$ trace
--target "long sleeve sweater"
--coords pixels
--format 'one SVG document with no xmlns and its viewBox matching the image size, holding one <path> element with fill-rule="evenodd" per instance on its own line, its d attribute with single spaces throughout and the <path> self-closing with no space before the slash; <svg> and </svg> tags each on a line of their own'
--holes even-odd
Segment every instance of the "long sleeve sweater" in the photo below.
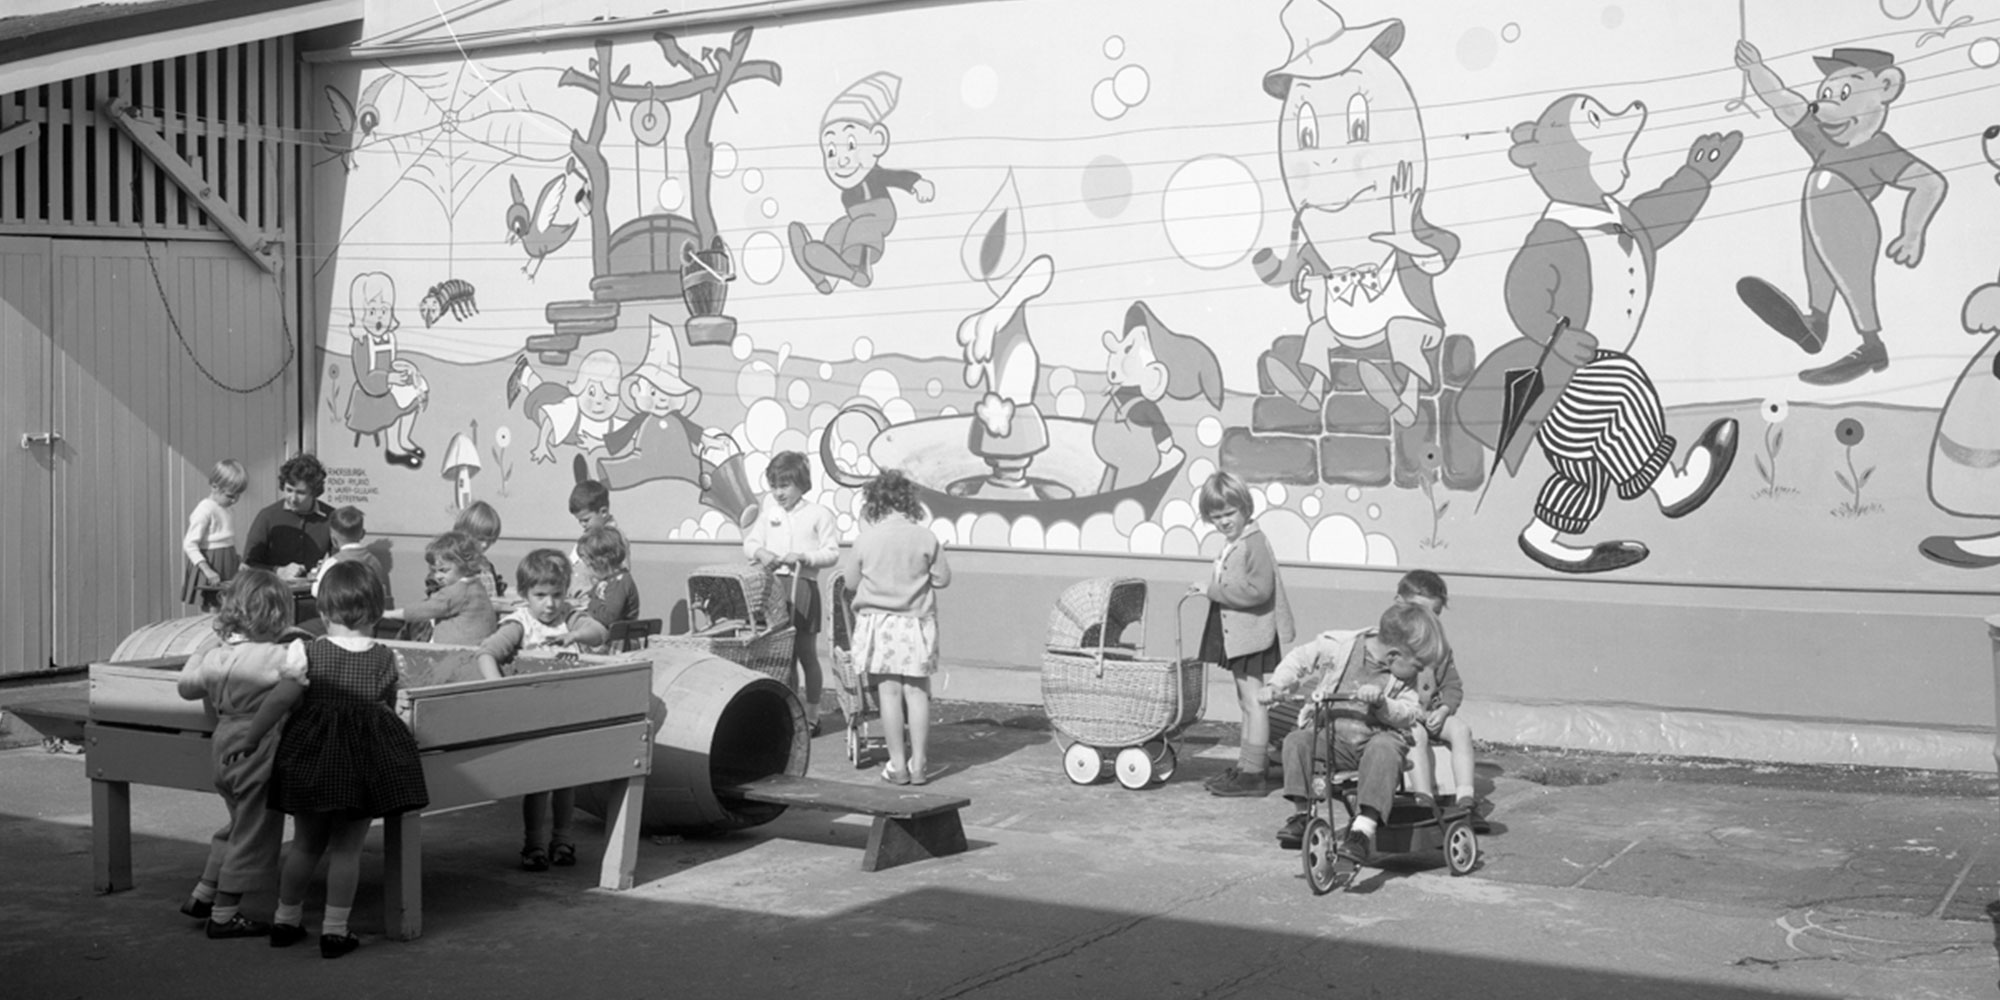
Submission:
<svg viewBox="0 0 2000 1000">
<path fill-rule="evenodd" d="M 795 553 L 802 559 L 797 572 L 806 580 L 817 579 L 819 569 L 833 565 L 839 560 L 839 531 L 833 512 L 818 504 L 802 501 L 787 512 L 768 494 L 762 499 L 756 519 L 744 534 L 743 550 L 746 557 L 754 559 L 759 549 L 766 549 L 781 557 Z"/>
<path fill-rule="evenodd" d="M 935 590 L 950 585 L 951 570 L 939 540 L 929 529 L 895 514 L 866 528 L 841 560 L 841 575 L 854 592 L 853 606 L 856 614 L 869 611 L 915 617 L 929 617 L 935 614 Z"/>
</svg>

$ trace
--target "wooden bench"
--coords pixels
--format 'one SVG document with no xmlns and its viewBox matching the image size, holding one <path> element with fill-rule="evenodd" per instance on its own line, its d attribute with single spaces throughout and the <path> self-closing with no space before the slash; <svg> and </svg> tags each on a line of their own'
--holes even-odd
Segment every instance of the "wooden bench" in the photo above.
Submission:
<svg viewBox="0 0 2000 1000">
<path fill-rule="evenodd" d="M 650 662 L 586 656 L 576 666 L 517 676 L 406 688 L 398 693 L 398 710 L 416 735 L 432 811 L 443 810 L 530 793 L 599 782 L 617 782 L 607 797 L 605 850 L 598 886 L 621 891 L 634 883 L 645 778 L 651 767 Z M 133 784 L 213 791 L 211 739 L 215 720 L 202 703 L 182 700 L 176 690 L 181 657 L 139 664 L 92 664 L 84 736 L 86 768 L 92 786 L 93 886 L 102 893 L 132 888 L 130 789 Z M 405 941 L 421 934 L 422 813 L 384 818 L 384 908 L 389 937 Z M 451 655 L 455 648 L 390 642 L 386 644 L 412 660 Z"/>
<path fill-rule="evenodd" d="M 868 785 L 781 774 L 714 788 L 718 797 L 872 816 L 872 824 L 861 870 L 874 872 L 915 861 L 961 853 L 968 849 L 958 810 L 971 804 L 968 798 L 924 792 L 904 786 Z"/>
</svg>

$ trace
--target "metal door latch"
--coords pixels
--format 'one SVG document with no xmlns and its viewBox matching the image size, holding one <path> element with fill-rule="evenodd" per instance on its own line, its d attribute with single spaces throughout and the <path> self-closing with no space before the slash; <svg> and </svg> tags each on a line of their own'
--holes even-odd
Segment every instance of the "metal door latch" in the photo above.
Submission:
<svg viewBox="0 0 2000 1000">
<path fill-rule="evenodd" d="M 62 435 L 56 432 L 51 431 L 39 434 L 22 433 L 20 440 L 20 447 L 27 450 L 35 445 L 53 446 L 63 440 Z"/>
</svg>

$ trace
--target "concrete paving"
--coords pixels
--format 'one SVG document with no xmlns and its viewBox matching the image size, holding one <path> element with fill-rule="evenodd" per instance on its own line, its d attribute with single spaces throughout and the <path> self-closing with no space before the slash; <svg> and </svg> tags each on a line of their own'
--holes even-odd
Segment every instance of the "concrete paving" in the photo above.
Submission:
<svg viewBox="0 0 2000 1000">
<path fill-rule="evenodd" d="M 947 770 L 933 790 L 969 796 L 967 853 L 871 874 L 858 870 L 868 827 L 862 818 L 794 809 L 768 825 L 715 839 L 647 838 L 633 891 L 592 889 L 599 826 L 586 819 L 582 865 L 538 874 L 515 869 L 519 811 L 511 800 L 426 819 L 425 936 L 403 944 L 382 938 L 379 832 L 371 838 L 355 918 L 363 949 L 334 963 L 307 945 L 278 951 L 257 940 L 210 942 L 175 910 L 197 873 L 221 807 L 211 796 L 148 788 L 134 789 L 135 890 L 101 897 L 90 890 L 89 796 L 83 758 L 22 746 L 0 754 L 0 995 L 10 999 L 237 996 L 279 987 L 290 997 L 907 997 L 942 998 L 1181 997 L 1993 997 L 2000 974 L 1996 784 L 1989 775 L 1741 765 L 1484 747 L 1480 783 L 1494 807 L 1479 869 L 1454 879 L 1434 857 L 1384 861 L 1344 893 L 1311 896 L 1295 853 L 1277 849 L 1271 835 L 1290 809 L 1281 799 L 1214 799 L 1199 784 L 1233 759 L 1234 729 L 1206 722 L 1188 734 L 1174 781 L 1146 792 L 1070 783 L 1039 707 L 943 702 L 932 761 Z M 812 774 L 840 780 L 875 781 L 846 762 L 838 730 L 814 743 Z M 245 908 L 268 916 L 268 894 Z"/>
</svg>

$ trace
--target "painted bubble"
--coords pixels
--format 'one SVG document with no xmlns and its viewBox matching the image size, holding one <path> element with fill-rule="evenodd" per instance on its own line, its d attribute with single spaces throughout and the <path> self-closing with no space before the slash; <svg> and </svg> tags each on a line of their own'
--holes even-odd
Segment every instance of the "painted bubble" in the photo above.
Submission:
<svg viewBox="0 0 2000 1000">
<path fill-rule="evenodd" d="M 976 521 L 976 515 L 970 511 L 962 514 L 957 518 L 955 525 L 956 532 L 961 544 L 971 545 L 973 527 Z"/>
<path fill-rule="evenodd" d="M 929 526 L 931 532 L 941 544 L 949 546 L 957 544 L 957 534 L 955 524 L 948 519 L 933 518 Z"/>
<path fill-rule="evenodd" d="M 856 523 L 856 520 L 853 514 L 843 512 L 838 514 L 836 517 L 837 530 L 844 534 L 853 531 Z"/>
<path fill-rule="evenodd" d="M 789 385 L 787 391 L 787 399 L 795 409 L 804 409 L 809 404 L 811 394 L 809 384 L 804 379 L 795 379 Z"/>
<path fill-rule="evenodd" d="M 743 275 L 753 283 L 761 285 L 770 283 L 782 273 L 788 255 L 785 245 L 776 234 L 767 230 L 760 230 L 747 237 L 740 253 L 740 268 Z"/>
<path fill-rule="evenodd" d="M 870 360 L 874 354 L 874 347 L 872 339 L 864 336 L 855 338 L 852 345 L 852 355 L 855 360 L 865 362 Z"/>
<path fill-rule="evenodd" d="M 913 404 L 906 399 L 899 397 L 890 400 L 881 406 L 884 415 L 892 425 L 907 423 L 917 419 Z"/>
<path fill-rule="evenodd" d="M 1521 36 L 1521 28 L 1518 23 L 1510 22 L 1502 27 L 1500 34 L 1502 41 L 1511 44 L 1517 42 Z"/>
<path fill-rule="evenodd" d="M 1358 502 L 1362 496 L 1362 490 L 1356 486 L 1349 486 L 1345 493 L 1347 501 L 1352 502 Z"/>
<path fill-rule="evenodd" d="M 1125 50 L 1125 43 L 1121 36 L 1113 35 L 1105 39 L 1102 46 L 1102 51 L 1106 59 L 1115 60 L 1122 58 Z"/>
<path fill-rule="evenodd" d="M 678 211 L 685 202 L 686 192 L 681 180 L 677 177 L 670 176 L 662 181 L 657 192 L 657 198 L 660 209 L 669 212 Z"/>
<path fill-rule="evenodd" d="M 1032 516 L 1024 516 L 1013 522 L 1008 539 L 1008 545 L 1015 549 L 1039 549 L 1044 546 L 1045 532 L 1040 522 Z"/>
<path fill-rule="evenodd" d="M 1175 498 L 1167 501 L 1160 509 L 1159 518 L 1161 525 L 1168 527 L 1192 527 L 1198 519 L 1193 505 L 1187 499 Z"/>
<path fill-rule="evenodd" d="M 1063 389 L 1071 387 L 1076 385 L 1076 375 L 1073 369 L 1067 366 L 1056 366 L 1049 370 L 1047 378 L 1047 389 L 1052 393 L 1059 392 Z"/>
<path fill-rule="evenodd" d="M 1118 552 L 1127 551 L 1124 533 L 1119 531 L 1110 513 L 1100 511 L 1087 517 L 1080 529 L 1079 549 L 1083 551 L 1102 552 Z"/>
<path fill-rule="evenodd" d="M 1489 29 L 1482 27 L 1474 27 L 1465 31 L 1460 37 L 1457 47 L 1457 56 L 1459 64 L 1463 69 L 1476 72 L 1489 68 L 1497 57 L 1498 43 L 1494 33 Z"/>
<path fill-rule="evenodd" d="M 748 335 L 740 333 L 731 340 L 731 355 L 738 360 L 745 360 L 749 358 L 754 349 L 754 345 Z"/>
<path fill-rule="evenodd" d="M 1215 471 L 1214 463 L 1206 458 L 1196 458 L 1187 465 L 1187 480 L 1192 487 L 1200 488 Z"/>
<path fill-rule="evenodd" d="M 975 110 L 982 110 L 992 106 L 996 102 L 1000 84 L 998 72 L 991 65 L 979 64 L 967 68 L 962 74 L 960 82 L 960 98 L 966 107 Z"/>
<path fill-rule="evenodd" d="M 1307 495 L 1301 499 L 1300 505 L 1301 513 L 1308 518 L 1315 518 L 1319 516 L 1321 509 L 1321 501 L 1317 495 Z"/>
<path fill-rule="evenodd" d="M 744 171 L 741 180 L 744 190 L 748 193 L 755 193 L 761 190 L 764 182 L 764 176 L 762 171 L 756 168 L 751 168 Z"/>
<path fill-rule="evenodd" d="M 1161 554 L 1172 556 L 1193 556 L 1199 553 L 1200 540 L 1189 527 L 1181 526 L 1166 528 L 1161 544 Z"/>
<path fill-rule="evenodd" d="M 941 380 L 936 378 L 930 378 L 925 385 L 925 392 L 928 397 L 933 398 L 937 398 L 941 396 L 943 388 Z"/>
<path fill-rule="evenodd" d="M 985 512 L 978 515 L 973 522 L 971 537 L 971 544 L 978 547 L 989 548 L 1006 548 L 1012 530 L 1005 516 L 995 512 Z"/>
<path fill-rule="evenodd" d="M 737 149 L 731 144 L 725 142 L 713 144 L 711 160 L 711 174 L 719 178 L 728 177 L 736 170 L 738 163 Z"/>
<path fill-rule="evenodd" d="M 1311 561 L 1321 563 L 1365 564 L 1368 560 L 1368 546 L 1362 527 L 1352 518 L 1338 513 L 1319 519 L 1313 527 L 1308 544 L 1308 556 Z"/>
<path fill-rule="evenodd" d="M 1311 527 L 1296 512 L 1286 509 L 1274 508 L 1260 516 L 1258 523 L 1260 529 L 1267 537 L 1274 553 L 1281 559 L 1298 561 L 1308 558 Z"/>
<path fill-rule="evenodd" d="M 762 200 L 760 207 L 761 214 L 766 218 L 775 218 L 781 209 L 777 199 L 768 197 Z"/>
<path fill-rule="evenodd" d="M 749 481 L 756 484 L 763 484 L 765 480 L 765 474 L 770 458 L 768 454 L 756 452 L 751 452 L 744 455 L 742 460 L 744 472 Z"/>
<path fill-rule="evenodd" d="M 1138 524 L 1131 533 L 1128 539 L 1129 551 L 1135 554 L 1161 555 L 1164 530 L 1160 525 L 1149 521 Z"/>
<path fill-rule="evenodd" d="M 1366 536 L 1367 550 L 1367 561 L 1368 565 L 1387 566 L 1395 566 L 1400 564 L 1399 554 L 1393 539 L 1386 535 L 1378 533 L 1370 533 Z"/>
<path fill-rule="evenodd" d="M 1990 36 L 1977 39 L 1967 46 L 1967 57 L 1973 65 L 1982 69 L 1990 69 L 2000 64 L 2000 40 Z"/>
<path fill-rule="evenodd" d="M 794 428 L 788 427 L 778 432 L 773 439 L 771 449 L 772 453 L 794 451 L 811 454 L 811 447 L 809 439 L 805 432 Z"/>
<path fill-rule="evenodd" d="M 1128 499 L 1119 502 L 1113 509 L 1112 514 L 1114 524 L 1120 533 L 1128 535 L 1140 523 L 1147 518 L 1142 506 L 1135 500 Z"/>
<path fill-rule="evenodd" d="M 758 400 L 750 406 L 745 418 L 745 430 L 750 443 L 759 451 L 771 451 L 773 443 L 780 432 L 786 429 L 786 415 L 783 406 L 775 400 L 766 398 Z"/>
<path fill-rule="evenodd" d="M 956 416 L 959 411 L 955 406 L 950 405 L 946 405 L 939 408 L 939 416 L 944 417 Z"/>
<path fill-rule="evenodd" d="M 875 369 L 868 372 L 862 379 L 857 392 L 880 406 L 901 395 L 901 388 L 895 375 L 884 369 Z"/>
<path fill-rule="evenodd" d="M 711 509 L 703 512 L 699 519 L 698 531 L 713 537 L 714 533 L 725 524 L 732 523 L 720 512 Z"/>
<path fill-rule="evenodd" d="M 1379 519 L 1381 514 L 1381 508 L 1379 504 L 1369 504 L 1366 510 L 1367 517 L 1371 520 Z"/>
<path fill-rule="evenodd" d="M 823 402 L 815 405 L 809 415 L 808 422 L 808 427 L 815 432 L 824 430 L 832 421 L 839 411 L 838 407 L 830 403 Z"/>
<path fill-rule="evenodd" d="M 1219 269 L 1235 265 L 1246 257 L 1258 238 L 1263 216 L 1262 192 L 1256 176 L 1240 161 L 1224 155 L 1205 155 L 1182 164 L 1167 182 L 1161 205 L 1162 221 L 1171 246 L 1184 262 L 1201 269 Z"/>
<path fill-rule="evenodd" d="M 1286 503 L 1288 495 L 1284 484 L 1277 482 L 1271 482 L 1265 488 L 1265 493 L 1270 504 L 1277 506 Z"/>
<path fill-rule="evenodd" d="M 1082 390 L 1073 385 L 1056 392 L 1054 404 L 1057 415 L 1065 417 L 1080 417 L 1084 415 L 1089 399 Z"/>
<path fill-rule="evenodd" d="M 1058 521 L 1046 527 L 1044 535 L 1044 548 L 1049 550 L 1064 551 L 1076 551 L 1080 544 L 1080 531 L 1077 525 L 1068 521 Z"/>
<path fill-rule="evenodd" d="M 747 408 L 755 402 L 777 396 L 777 375 L 769 364 L 759 359 L 746 365 L 738 371 L 736 383 L 737 399 Z"/>
<path fill-rule="evenodd" d="M 1196 428 L 1197 439 L 1203 446 L 1212 447 L 1217 445 L 1221 439 L 1223 431 L 1222 421 L 1213 415 L 1205 416 L 1198 421 Z"/>
<path fill-rule="evenodd" d="M 1093 112 L 1106 121 L 1115 120 L 1123 115 L 1128 108 L 1116 97 L 1113 80 L 1108 77 L 1097 82 L 1091 93 L 1091 105 Z"/>
<path fill-rule="evenodd" d="M 834 369 L 831 363 L 827 362 L 823 362 L 819 365 L 818 372 L 819 376 L 822 381 L 830 380 L 833 376 Z"/>
<path fill-rule="evenodd" d="M 1150 90 L 1150 79 L 1145 69 L 1137 64 L 1128 64 L 1117 71 L 1113 78 L 1113 91 L 1118 100 L 1128 107 L 1134 107 L 1144 102 Z"/>
<path fill-rule="evenodd" d="M 1100 155 L 1087 164 L 1080 175 L 1080 194 L 1086 208 L 1099 219 L 1113 219 L 1119 217 L 1131 204 L 1134 192 L 1133 172 L 1124 160 L 1112 155 Z"/>
</svg>

